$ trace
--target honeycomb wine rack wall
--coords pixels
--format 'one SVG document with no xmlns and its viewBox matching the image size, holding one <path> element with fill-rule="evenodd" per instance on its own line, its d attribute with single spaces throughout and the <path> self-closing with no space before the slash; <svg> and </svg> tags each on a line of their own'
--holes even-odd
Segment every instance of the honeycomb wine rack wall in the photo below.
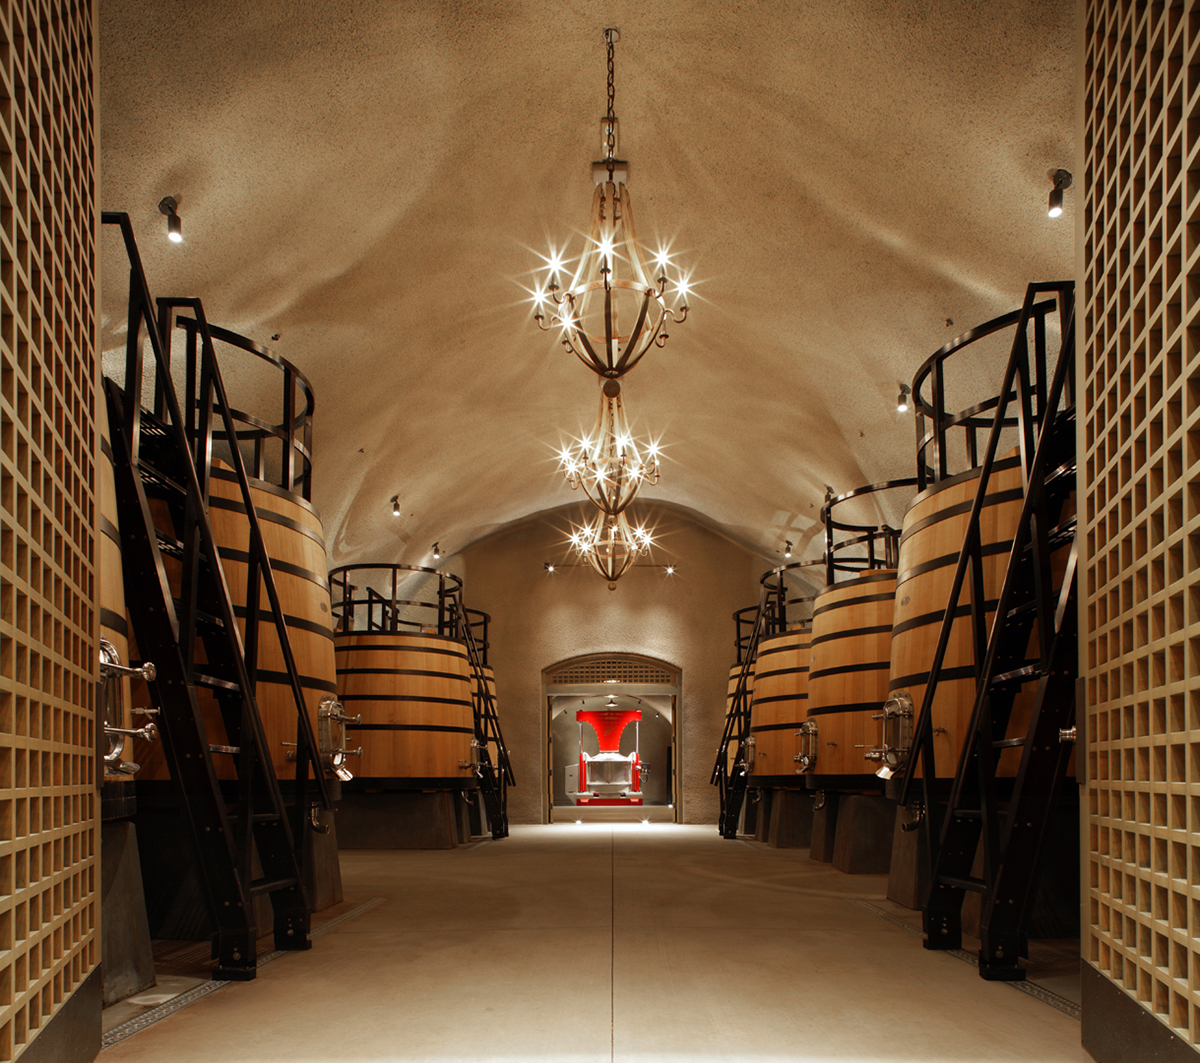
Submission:
<svg viewBox="0 0 1200 1063">
<path fill-rule="evenodd" d="M 99 961 L 94 709 L 96 642 L 94 587 L 94 201 L 93 10 L 91 4 L 0 0 L 0 510 L 0 972 L 0 1060 L 16 1060 Z"/>
<path fill-rule="evenodd" d="M 1084 213 L 1081 299 L 1086 511 L 1084 652 L 1088 713 L 1088 845 L 1083 958 L 1186 1041 L 1200 1042 L 1200 316 L 1194 316 L 1200 291 L 1200 13 L 1187 6 L 1117 0 L 1084 0 L 1082 164 L 1077 206 Z"/>
</svg>

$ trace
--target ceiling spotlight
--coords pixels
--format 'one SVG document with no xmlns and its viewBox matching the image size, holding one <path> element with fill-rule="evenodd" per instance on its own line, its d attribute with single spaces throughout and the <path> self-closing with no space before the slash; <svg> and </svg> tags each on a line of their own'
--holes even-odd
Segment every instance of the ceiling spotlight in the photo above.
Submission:
<svg viewBox="0 0 1200 1063">
<path fill-rule="evenodd" d="M 544 568 L 548 573 L 552 573 L 555 571 L 555 567 L 553 563 L 549 562 L 544 562 Z"/>
<path fill-rule="evenodd" d="M 182 242 L 181 220 L 177 212 L 178 202 L 174 196 L 166 196 L 160 202 L 158 208 L 160 212 L 167 217 L 167 228 L 169 240 L 175 243 Z"/>
<path fill-rule="evenodd" d="M 400 508 L 398 496 L 393 496 L 392 501 L 392 513 L 393 517 L 401 517 Z"/>
<path fill-rule="evenodd" d="M 902 413 L 907 413 L 909 406 L 908 401 L 908 397 L 911 391 L 909 386 L 901 382 L 899 386 L 900 390 L 897 399 L 897 412 Z"/>
<path fill-rule="evenodd" d="M 784 554 L 785 558 L 791 558 L 792 554 L 792 542 L 789 540 L 785 540 L 786 545 Z"/>
<path fill-rule="evenodd" d="M 665 567 L 665 574 L 669 576 L 675 574 L 675 566 L 672 564 L 670 564 Z"/>
<path fill-rule="evenodd" d="M 1072 186 L 1072 173 L 1067 170 L 1061 168 L 1054 171 L 1051 175 L 1053 182 L 1053 187 L 1049 197 L 1048 217 L 1057 218 L 1063 213 L 1063 190 Z"/>
<path fill-rule="evenodd" d="M 441 555 L 439 545 L 439 543 L 435 542 L 432 547 L 433 557 L 436 560 L 440 559 Z"/>
</svg>

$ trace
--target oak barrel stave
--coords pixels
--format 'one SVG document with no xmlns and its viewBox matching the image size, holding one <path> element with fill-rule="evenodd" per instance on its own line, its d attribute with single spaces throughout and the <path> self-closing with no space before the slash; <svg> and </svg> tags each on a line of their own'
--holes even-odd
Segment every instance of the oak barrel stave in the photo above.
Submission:
<svg viewBox="0 0 1200 1063">
<path fill-rule="evenodd" d="M 751 712 L 751 732 L 754 736 L 756 754 L 754 774 L 763 777 L 796 776 L 798 769 L 795 757 L 801 751 L 797 732 L 807 717 L 809 686 L 810 638 L 806 631 L 794 629 L 786 633 L 761 641 L 755 662 L 753 697 Z"/>
<path fill-rule="evenodd" d="M 431 634 L 365 632 L 336 635 L 335 643 L 339 692 L 348 716 L 362 716 L 361 724 L 348 726 L 351 737 L 359 740 L 364 752 L 355 775 L 368 780 L 386 780 L 421 788 L 461 788 L 475 784 L 471 753 L 474 730 L 471 676 L 465 645 L 450 638 Z"/>
<path fill-rule="evenodd" d="M 838 779 L 840 784 L 851 778 L 864 787 L 878 787 L 872 764 L 864 754 L 877 744 L 876 723 L 871 717 L 880 711 L 887 695 L 896 570 L 885 569 L 867 572 L 849 581 L 825 588 L 815 599 L 812 625 L 807 719 L 817 723 L 816 758 L 807 783 L 816 787 L 822 778 Z"/>
</svg>

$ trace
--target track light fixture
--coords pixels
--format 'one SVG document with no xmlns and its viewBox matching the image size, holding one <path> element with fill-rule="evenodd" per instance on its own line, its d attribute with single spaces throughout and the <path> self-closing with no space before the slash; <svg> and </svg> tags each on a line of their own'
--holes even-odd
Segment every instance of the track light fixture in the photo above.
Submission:
<svg viewBox="0 0 1200 1063">
<path fill-rule="evenodd" d="M 908 397 L 912 390 L 908 385 L 901 382 L 899 386 L 900 388 L 897 400 L 897 412 L 902 413 L 907 413 L 909 406 L 908 401 Z"/>
<path fill-rule="evenodd" d="M 440 550 L 439 543 L 435 542 L 432 547 L 432 551 L 434 560 L 440 559 L 441 555 Z"/>
<path fill-rule="evenodd" d="M 168 239 L 176 244 L 182 242 L 181 220 L 177 212 L 178 208 L 178 200 L 173 196 L 165 196 L 158 205 L 159 212 L 167 217 L 167 227 Z"/>
<path fill-rule="evenodd" d="M 1048 217 L 1057 218 L 1063 213 L 1063 190 L 1071 187 L 1073 179 L 1070 172 L 1061 168 L 1052 172 L 1053 187 L 1050 193 L 1049 202 Z"/>
<path fill-rule="evenodd" d="M 392 508 L 392 513 L 393 517 L 401 517 L 398 495 L 391 498 Z"/>
</svg>

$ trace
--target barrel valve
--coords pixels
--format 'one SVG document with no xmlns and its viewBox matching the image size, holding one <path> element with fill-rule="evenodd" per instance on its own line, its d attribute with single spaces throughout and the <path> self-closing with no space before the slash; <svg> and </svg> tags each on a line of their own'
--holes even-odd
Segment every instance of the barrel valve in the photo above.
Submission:
<svg viewBox="0 0 1200 1063">
<path fill-rule="evenodd" d="M 100 676 L 97 685 L 98 716 L 103 720 L 103 732 L 109 741 L 109 749 L 103 756 L 106 769 L 117 774 L 134 775 L 141 768 L 136 762 L 121 760 L 126 737 L 135 737 L 154 742 L 158 737 L 158 727 L 152 720 L 139 729 L 121 727 L 124 720 L 122 685 L 112 681 L 124 677 L 138 677 L 151 682 L 156 678 L 156 667 L 150 661 L 134 668 L 121 663 L 119 652 L 113 643 L 102 637 L 99 650 Z M 154 714 L 156 709 L 131 710 L 148 716 Z"/>
<path fill-rule="evenodd" d="M 354 777 L 345 763 L 350 756 L 363 757 L 362 747 L 352 750 L 346 748 L 345 724 L 361 724 L 361 715 L 352 718 L 344 714 L 342 704 L 331 696 L 326 696 L 319 702 L 317 736 L 319 756 L 323 768 L 346 783 Z M 286 746 L 293 746 L 285 754 L 285 760 L 295 762 L 297 754 L 294 743 L 282 743 Z"/>
<path fill-rule="evenodd" d="M 880 744 L 866 753 L 865 758 L 880 765 L 875 774 L 885 780 L 890 779 L 903 766 L 911 748 L 912 738 L 913 703 L 907 691 L 897 691 L 885 702 L 881 712 L 872 715 L 872 719 L 880 722 Z"/>
<path fill-rule="evenodd" d="M 745 775 L 749 775 L 754 771 L 756 756 L 756 741 L 755 736 L 751 733 L 742 743 L 739 751 L 741 754 L 741 765 Z"/>
<path fill-rule="evenodd" d="M 809 720 L 803 723 L 795 735 L 801 739 L 800 752 L 794 756 L 794 762 L 798 764 L 797 773 L 805 773 L 810 772 L 814 769 L 817 757 L 818 743 L 818 726 L 816 720 Z"/>
</svg>

